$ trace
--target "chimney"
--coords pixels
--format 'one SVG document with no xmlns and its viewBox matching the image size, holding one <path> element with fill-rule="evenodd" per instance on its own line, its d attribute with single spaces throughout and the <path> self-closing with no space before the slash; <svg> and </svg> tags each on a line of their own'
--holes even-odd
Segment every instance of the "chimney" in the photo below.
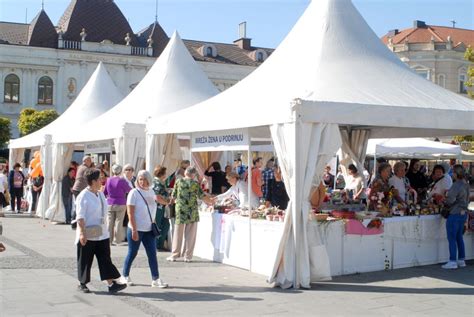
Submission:
<svg viewBox="0 0 474 317">
<path fill-rule="evenodd" d="M 388 37 L 393 37 L 397 35 L 398 33 L 399 35 L 399 30 L 397 29 L 392 29 L 394 30 L 389 30 L 388 35 Z"/>
<path fill-rule="evenodd" d="M 251 39 L 246 37 L 246 22 L 243 22 L 239 24 L 239 39 L 234 41 L 234 45 L 235 44 L 241 49 L 247 50 L 251 50 Z"/>
<path fill-rule="evenodd" d="M 424 21 L 416 20 L 413 23 L 413 27 L 416 28 L 426 28 L 427 26 L 425 22 Z"/>
</svg>

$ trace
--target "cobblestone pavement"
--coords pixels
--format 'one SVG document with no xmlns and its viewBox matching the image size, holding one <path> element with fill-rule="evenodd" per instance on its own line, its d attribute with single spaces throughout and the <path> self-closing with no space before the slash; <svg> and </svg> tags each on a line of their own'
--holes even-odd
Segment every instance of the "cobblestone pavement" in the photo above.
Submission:
<svg viewBox="0 0 474 317">
<path fill-rule="evenodd" d="M 474 316 L 474 261 L 470 262 L 467 268 L 454 271 L 442 271 L 438 265 L 338 277 L 329 282 L 315 283 L 311 290 L 283 290 L 269 287 L 264 277 L 239 269 L 198 259 L 191 263 L 176 262 L 170 263 L 165 261 L 166 253 L 159 253 L 160 274 L 164 280 L 170 284 L 170 288 L 162 290 L 149 287 L 150 275 L 144 250 L 140 252 L 132 269 L 131 276 L 136 284 L 117 295 L 111 296 L 107 294 L 105 285 L 100 281 L 97 267 L 93 268 L 91 287 L 92 294 L 83 294 L 76 291 L 76 272 L 74 234 L 68 226 L 51 224 L 40 219 L 7 214 L 7 218 L 0 218 L 5 230 L 0 239 L 8 249 L 0 255 L 0 316 L 153 316 L 248 315 L 326 315 L 330 316 L 371 315 L 436 315 Z M 127 246 L 112 246 L 113 261 L 120 269 L 127 250 Z"/>
</svg>

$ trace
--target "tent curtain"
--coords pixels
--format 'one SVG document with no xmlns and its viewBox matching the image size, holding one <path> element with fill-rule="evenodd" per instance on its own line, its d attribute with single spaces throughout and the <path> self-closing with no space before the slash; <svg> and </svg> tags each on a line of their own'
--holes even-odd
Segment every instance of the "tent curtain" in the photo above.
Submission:
<svg viewBox="0 0 474 317">
<path fill-rule="evenodd" d="M 341 150 L 341 159 L 340 164 L 341 164 L 344 176 L 348 176 L 347 168 L 350 164 L 354 164 L 357 168 L 361 174 L 364 169 L 364 162 L 366 157 L 367 147 L 368 142 L 370 135 L 370 130 L 341 130 L 342 145 Z"/>
<path fill-rule="evenodd" d="M 14 164 L 17 163 L 21 163 L 24 157 L 25 149 L 23 148 L 10 148 L 9 159 L 9 169 L 12 169 Z"/>
<path fill-rule="evenodd" d="M 124 135 L 119 138 L 114 139 L 114 144 L 116 155 L 116 163 L 121 165 L 130 164 L 134 167 L 136 171 L 143 169 L 145 162 L 146 148 L 146 142 L 145 137 L 137 137 Z"/>
<path fill-rule="evenodd" d="M 307 230 L 308 215 L 311 209 L 309 199 L 311 188 L 318 185 L 321 179 L 324 167 L 334 155 L 342 143 L 338 125 L 334 124 L 322 124 L 295 122 L 291 123 L 274 125 L 270 128 L 276 152 L 282 172 L 283 179 L 291 201 L 286 211 L 284 230 L 276 257 L 272 274 L 269 278 L 269 282 L 273 282 L 283 288 L 293 287 L 297 288 L 301 287 L 309 288 L 312 281 L 330 278 L 329 261 L 326 249 L 317 233 L 312 233 L 309 241 Z"/>
<path fill-rule="evenodd" d="M 52 181 L 51 192 L 49 201 L 49 205 L 46 211 L 46 218 L 50 219 L 50 221 L 65 222 L 65 211 L 62 196 L 62 180 L 66 173 L 70 165 L 74 148 L 72 144 L 54 144 L 52 147 L 52 162 L 54 162 L 52 172 Z"/>
<path fill-rule="evenodd" d="M 179 164 L 182 159 L 182 154 L 179 143 L 177 138 L 175 134 L 161 135 L 155 135 L 147 134 L 146 139 L 146 162 L 147 170 L 152 173 L 157 164 L 165 167 L 170 171 L 175 171 Z"/>
<path fill-rule="evenodd" d="M 44 181 L 41 193 L 39 197 L 38 204 L 36 210 L 36 215 L 40 217 L 45 217 L 47 208 L 48 208 L 50 196 L 52 180 L 52 141 L 52 135 L 46 134 L 44 137 L 44 143 L 41 147 L 40 151 L 41 155 L 41 160 L 40 160 L 44 178 Z"/>
</svg>

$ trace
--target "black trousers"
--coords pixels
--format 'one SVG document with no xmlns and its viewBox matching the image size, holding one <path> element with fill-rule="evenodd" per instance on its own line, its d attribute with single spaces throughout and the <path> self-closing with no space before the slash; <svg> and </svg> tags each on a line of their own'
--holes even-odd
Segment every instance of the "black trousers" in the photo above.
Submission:
<svg viewBox="0 0 474 317">
<path fill-rule="evenodd" d="M 41 193 L 41 190 L 38 191 L 32 190 L 32 206 L 31 210 L 34 211 L 36 211 L 37 203 L 38 203 L 38 199 Z"/>
<path fill-rule="evenodd" d="M 16 203 L 17 211 L 20 211 L 21 207 L 21 200 L 23 196 L 23 188 L 12 188 L 10 192 L 10 196 L 11 203 L 10 201 L 11 206 L 11 210 L 12 212 L 15 211 L 15 201 L 16 199 Z"/>
<path fill-rule="evenodd" d="M 101 280 L 118 279 L 121 275 L 112 262 L 111 257 L 109 239 L 98 241 L 87 241 L 86 245 L 82 246 L 79 241 L 77 245 L 77 257 L 78 275 L 78 279 L 81 284 L 86 284 L 90 282 L 90 275 L 91 267 L 93 262 L 94 256 L 97 258 Z"/>
</svg>

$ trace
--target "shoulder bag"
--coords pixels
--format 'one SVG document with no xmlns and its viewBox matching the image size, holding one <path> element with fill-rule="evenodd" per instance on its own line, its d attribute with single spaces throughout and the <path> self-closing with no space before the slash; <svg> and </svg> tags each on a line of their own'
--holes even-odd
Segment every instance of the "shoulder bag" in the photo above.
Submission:
<svg viewBox="0 0 474 317">
<path fill-rule="evenodd" d="M 136 189 L 137 191 L 143 199 L 147 207 L 148 212 L 152 226 L 152 230 L 153 234 L 156 238 L 160 237 L 161 233 L 157 225 L 153 219 L 152 219 L 150 210 L 148 204 L 146 200 L 142 194 L 139 189 Z"/>
<path fill-rule="evenodd" d="M 84 233 L 87 239 L 93 239 L 98 238 L 103 235 L 102 225 L 90 225 L 92 226 L 87 226 L 85 227 L 85 231 Z M 103 225 L 105 222 L 105 217 L 104 206 L 102 198 L 99 192 L 98 195 L 101 204 L 102 222 Z"/>
</svg>

